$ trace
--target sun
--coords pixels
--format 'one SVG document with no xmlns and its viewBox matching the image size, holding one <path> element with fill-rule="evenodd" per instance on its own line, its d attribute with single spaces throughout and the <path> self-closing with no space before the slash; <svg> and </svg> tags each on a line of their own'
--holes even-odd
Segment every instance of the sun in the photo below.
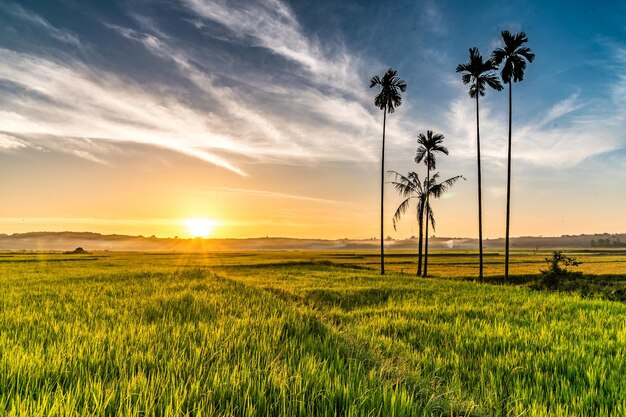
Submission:
<svg viewBox="0 0 626 417">
<path fill-rule="evenodd" d="M 217 223 L 213 220 L 202 218 L 195 218 L 191 219 L 186 219 L 182 221 L 186 227 L 189 234 L 194 238 L 199 237 L 206 237 L 210 234 Z"/>
</svg>

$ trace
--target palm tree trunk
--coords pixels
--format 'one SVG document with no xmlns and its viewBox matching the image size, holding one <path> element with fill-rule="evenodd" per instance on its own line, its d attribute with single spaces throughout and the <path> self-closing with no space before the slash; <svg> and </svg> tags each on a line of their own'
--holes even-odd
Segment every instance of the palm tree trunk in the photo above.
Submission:
<svg viewBox="0 0 626 417">
<path fill-rule="evenodd" d="M 479 228 L 479 281 L 482 282 L 483 280 L 483 248 L 482 225 L 482 203 L 481 180 L 481 161 L 480 144 L 479 121 L 479 94 L 476 94 L 476 110 L 477 132 L 477 155 L 478 177 L 478 206 Z"/>
<path fill-rule="evenodd" d="M 508 146 L 507 182 L 507 196 L 506 219 L 505 246 L 505 280 L 508 280 L 509 268 L 509 241 L 510 219 L 510 203 L 511 169 L 511 157 L 512 135 L 512 84 L 509 79 L 509 123 Z"/>
<path fill-rule="evenodd" d="M 429 237 L 428 237 L 430 210 L 429 203 L 430 173 L 430 169 L 431 168 L 427 167 L 426 198 L 426 216 L 425 223 L 426 221 L 425 230 L 425 237 L 424 260 L 424 264 L 423 277 L 427 277 L 428 259 L 428 243 Z"/>
<path fill-rule="evenodd" d="M 424 213 L 422 208 L 418 221 L 419 225 L 418 224 L 419 229 L 418 234 L 418 267 L 416 276 L 421 276 L 422 270 L 422 262 L 423 240 L 423 227 Z"/>
<path fill-rule="evenodd" d="M 385 162 L 385 137 L 386 119 L 386 115 L 387 111 L 385 106 L 383 110 L 384 114 L 383 127 L 382 152 L 381 165 L 381 200 L 380 225 L 381 239 L 380 243 L 381 257 L 381 275 L 385 275 L 384 249 L 384 223 L 383 225 L 384 217 L 384 184 Z"/>
</svg>

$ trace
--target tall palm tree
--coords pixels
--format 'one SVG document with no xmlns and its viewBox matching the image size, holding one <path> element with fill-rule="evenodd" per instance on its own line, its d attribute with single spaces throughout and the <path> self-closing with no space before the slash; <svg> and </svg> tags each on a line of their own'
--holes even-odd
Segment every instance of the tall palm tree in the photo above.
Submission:
<svg viewBox="0 0 626 417">
<path fill-rule="evenodd" d="M 469 48 L 469 63 L 457 65 L 456 73 L 463 73 L 462 80 L 464 84 L 471 84 L 469 91 L 469 96 L 476 99 L 477 150 L 478 182 L 479 250 L 479 280 L 483 282 L 483 249 L 482 226 L 482 190 L 481 183 L 482 179 L 481 170 L 480 138 L 479 119 L 479 96 L 484 96 L 486 85 L 500 92 L 504 88 L 494 72 L 497 68 L 495 62 L 491 59 L 484 61 L 477 48 Z"/>
<path fill-rule="evenodd" d="M 508 137 L 507 189 L 506 227 L 505 236 L 505 279 L 508 279 L 509 263 L 509 240 L 510 218 L 510 195 L 511 173 L 511 154 L 512 132 L 512 82 L 519 82 L 523 80 L 526 67 L 526 60 L 530 63 L 534 60 L 535 56 L 528 47 L 522 45 L 528 41 L 525 33 L 521 32 L 514 35 L 507 31 L 502 31 L 501 34 L 504 44 L 502 48 L 495 49 L 492 53 L 491 58 L 497 65 L 504 64 L 501 71 L 502 81 L 509 86 L 509 114 Z"/>
<path fill-rule="evenodd" d="M 416 207 L 419 232 L 418 237 L 418 259 L 417 276 L 421 276 L 422 270 L 423 226 L 425 213 L 427 205 L 427 193 L 438 199 L 450 187 L 463 176 L 456 176 L 448 179 L 442 182 L 438 183 L 439 174 L 437 172 L 430 180 L 430 184 L 421 181 L 418 175 L 414 172 L 410 172 L 404 176 L 395 171 L 389 171 L 389 173 L 395 174 L 396 180 L 391 183 L 401 196 L 405 198 L 399 206 L 394 214 L 393 221 L 394 231 L 396 228 L 397 222 L 408 209 L 413 200 L 417 200 L 417 205 Z M 434 215 L 432 209 L 428 206 L 429 219 L 434 231 L 435 225 Z"/>
<path fill-rule="evenodd" d="M 381 275 L 384 275 L 384 227 L 383 223 L 384 203 L 384 196 L 385 150 L 386 113 L 394 113 L 395 107 L 401 106 L 402 100 L 400 92 L 406 91 L 407 84 L 397 76 L 397 71 L 390 68 L 381 78 L 377 75 L 373 76 L 370 81 L 370 88 L 380 85 L 381 91 L 376 96 L 374 100 L 374 104 L 383 111 L 383 126 L 382 145 L 381 168 L 381 211 L 380 215 L 381 243 Z"/>
<path fill-rule="evenodd" d="M 448 149 L 441 144 L 445 138 L 444 135 L 427 130 L 426 135 L 419 133 L 417 141 L 419 145 L 416 154 L 415 161 L 417 164 L 424 162 L 427 168 L 427 174 L 426 183 L 430 185 L 430 172 L 436 168 L 436 153 L 440 152 L 448 155 Z M 428 220 L 425 226 L 425 236 L 424 267 L 423 276 L 427 277 L 428 259 Z M 426 218 L 429 219 L 429 191 L 427 188 L 426 193 Z"/>
</svg>

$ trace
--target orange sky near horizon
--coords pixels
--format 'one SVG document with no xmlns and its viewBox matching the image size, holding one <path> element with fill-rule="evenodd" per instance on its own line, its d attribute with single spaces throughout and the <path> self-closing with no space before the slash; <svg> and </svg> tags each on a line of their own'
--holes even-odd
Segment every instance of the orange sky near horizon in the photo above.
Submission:
<svg viewBox="0 0 626 417">
<path fill-rule="evenodd" d="M 343 238 L 366 239 L 379 236 L 378 162 L 292 165 L 244 164 L 254 175 L 244 177 L 192 158 L 150 147 L 129 147 L 114 164 L 96 164 L 69 156 L 25 153 L 0 154 L 0 162 L 5 172 L 10 171 L 19 176 L 21 182 L 3 182 L 0 187 L 5 202 L 0 208 L 0 233 L 17 233 L 35 231 L 80 231 L 165 237 L 191 237 L 182 220 L 192 218 L 207 218 L 217 223 L 209 237 L 224 238 L 242 238 L 263 236 L 338 239 Z M 599 210 L 593 199 L 582 200 L 577 188 L 563 190 L 556 200 L 545 190 L 527 185 L 523 173 L 513 171 L 517 176 L 513 191 L 512 236 L 625 232 L 626 222 L 616 207 L 600 207 L 603 216 L 590 218 L 587 213 Z M 450 237 L 476 237 L 475 182 L 459 181 L 445 198 L 432 202 L 437 222 L 436 235 Z M 502 189 L 503 176 L 499 178 L 487 177 L 485 181 L 484 210 L 485 238 L 496 238 L 504 235 L 504 202 Z M 407 213 L 394 232 L 391 221 L 392 215 L 400 200 L 391 187 L 386 185 L 385 234 L 400 239 L 418 234 L 413 210 Z M 441 160 L 442 175 L 452 176 L 448 162 Z M 595 186 L 594 193 L 600 197 L 611 191 Z M 390 160 L 387 166 L 400 170 L 402 162 Z M 31 168 L 38 165 L 47 174 L 43 176 Z M 149 154 L 151 158 L 138 158 L 141 153 Z M 471 174 L 471 162 L 465 169 Z"/>
</svg>

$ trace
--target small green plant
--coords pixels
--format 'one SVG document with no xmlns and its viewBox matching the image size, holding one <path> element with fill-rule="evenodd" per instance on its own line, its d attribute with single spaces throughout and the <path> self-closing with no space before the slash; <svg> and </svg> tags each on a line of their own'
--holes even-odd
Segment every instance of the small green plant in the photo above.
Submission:
<svg viewBox="0 0 626 417">
<path fill-rule="evenodd" d="M 540 270 L 541 275 L 540 276 L 541 282 L 547 287 L 551 289 L 555 289 L 559 287 L 563 279 L 569 276 L 578 276 L 583 275 L 579 272 L 571 272 L 566 268 L 570 266 L 578 267 L 581 263 L 574 258 L 566 256 L 560 251 L 554 251 L 552 258 L 545 258 L 545 260 L 548 264 L 548 268 L 544 270 Z"/>
</svg>

